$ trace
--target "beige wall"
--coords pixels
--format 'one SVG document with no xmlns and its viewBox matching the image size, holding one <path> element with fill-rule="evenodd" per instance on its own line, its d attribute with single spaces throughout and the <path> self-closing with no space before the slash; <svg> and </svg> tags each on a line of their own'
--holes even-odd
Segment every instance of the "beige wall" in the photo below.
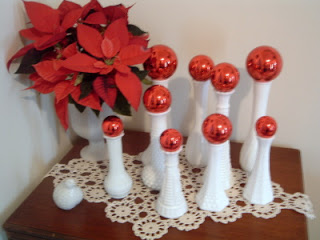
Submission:
<svg viewBox="0 0 320 240">
<path fill-rule="evenodd" d="M 167 0 L 132 0 L 123 2 L 127 5 L 137 3 L 130 11 L 130 22 L 136 24 L 150 33 L 151 39 L 150 44 L 165 44 L 171 46 L 177 53 L 179 65 L 169 86 L 173 96 L 172 119 L 172 126 L 180 130 L 187 135 L 192 117 L 189 106 L 190 86 L 190 77 L 187 70 L 189 59 L 198 54 L 210 55 L 216 63 L 229 62 L 239 68 L 241 76 L 240 82 L 231 104 L 231 117 L 234 127 L 233 140 L 243 141 L 248 131 L 252 101 L 252 82 L 245 69 L 245 60 L 248 53 L 257 46 L 269 45 L 278 49 L 283 57 L 284 65 L 282 72 L 272 85 L 268 109 L 268 113 L 278 121 L 279 128 L 274 145 L 299 148 L 302 154 L 305 190 L 311 197 L 319 216 L 320 210 L 320 194 L 316 185 L 320 183 L 319 166 L 320 149 L 316 140 L 320 134 L 320 115 L 319 111 L 320 97 L 320 81 L 318 76 L 320 49 L 320 16 L 318 12 L 320 8 L 320 2 L 308 0 L 271 0 L 267 1 L 253 0 L 232 1 L 228 0 L 171 1 Z M 39 149 L 50 149 L 46 143 L 53 143 L 54 149 L 60 149 L 57 143 L 56 127 L 52 128 L 55 124 L 48 115 L 52 114 L 52 108 L 40 108 L 32 93 L 20 92 L 21 84 L 13 79 L 6 71 L 4 65 L 7 58 L 20 44 L 17 32 L 24 24 L 20 0 L 0 1 L 1 21 L 0 44 L 1 62 L 0 66 L 1 84 L 0 104 L 3 114 L 0 120 L 1 137 L 0 168 L 0 181 L 10 184 L 0 186 L 0 224 L 5 218 L 31 189 L 55 158 L 54 152 L 45 156 L 39 153 Z M 147 130 L 149 124 L 142 107 L 132 120 L 126 119 L 126 127 Z M 309 221 L 310 239 L 318 239 L 320 219 Z M 209 101 L 209 112 L 215 112 L 215 96 L 210 88 Z M 48 1 L 42 1 L 56 7 L 60 1 Z M 101 1 L 101 4 L 120 3 L 120 1 Z M 43 131 L 36 131 L 41 124 Z M 44 143 L 40 148 L 39 143 Z M 77 1 L 83 3 L 87 1 Z"/>
</svg>

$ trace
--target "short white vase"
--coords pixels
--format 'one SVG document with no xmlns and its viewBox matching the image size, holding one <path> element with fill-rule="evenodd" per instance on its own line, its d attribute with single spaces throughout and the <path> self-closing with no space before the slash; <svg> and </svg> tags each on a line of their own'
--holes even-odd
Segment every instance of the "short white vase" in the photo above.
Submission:
<svg viewBox="0 0 320 240">
<path fill-rule="evenodd" d="M 190 164 L 194 167 L 203 167 L 207 166 L 208 156 L 207 151 L 208 153 L 208 143 L 203 136 L 201 128 L 202 128 L 202 122 L 206 117 L 207 111 L 208 89 L 209 81 L 197 81 L 193 81 L 194 97 L 194 102 L 195 104 L 193 116 L 194 116 L 195 120 L 194 124 L 188 138 L 186 145 L 186 158 Z"/>
<path fill-rule="evenodd" d="M 73 208 L 81 202 L 83 198 L 83 193 L 80 187 L 78 187 L 74 179 L 70 178 L 68 178 L 63 181 L 56 186 L 53 192 L 53 199 L 56 205 L 60 208 L 64 210 L 69 210 Z"/>
<path fill-rule="evenodd" d="M 107 141 L 109 160 L 109 168 L 108 173 L 104 181 L 104 187 L 106 191 L 112 198 L 119 199 L 126 197 L 130 193 L 132 186 L 132 180 L 130 176 L 126 171 L 124 166 L 122 154 L 122 141 L 123 132 L 121 135 L 116 137 L 112 137 L 104 136 Z"/>
<path fill-rule="evenodd" d="M 223 144 L 209 144 L 208 166 L 205 172 L 204 183 L 200 190 L 196 196 L 196 202 L 200 209 L 215 212 L 220 212 L 229 204 L 229 200 L 225 192 L 224 187 L 222 183 L 221 173 L 223 148 Z"/>
<path fill-rule="evenodd" d="M 268 102 L 268 98 L 272 82 L 260 82 L 254 81 L 254 93 L 253 106 L 252 119 L 250 127 L 248 136 L 245 140 L 240 152 L 240 164 L 242 169 L 248 172 L 251 172 L 253 168 L 256 159 L 258 148 L 257 138 L 255 130 L 255 125 L 257 120 L 261 117 L 266 115 L 267 108 Z"/>
<path fill-rule="evenodd" d="M 155 113 L 147 112 L 151 117 L 151 126 L 150 139 L 150 143 L 147 149 L 142 153 L 141 157 L 143 164 L 144 162 L 144 167 L 142 173 L 142 179 L 145 185 L 155 190 L 160 190 L 163 179 L 165 167 L 165 156 L 161 148 L 159 139 L 162 132 L 167 129 L 167 115 L 170 111 L 170 107 L 166 112 L 160 113 Z"/>
<path fill-rule="evenodd" d="M 244 198 L 248 200 L 251 204 L 259 204 L 263 205 L 272 202 L 274 198 L 273 195 L 272 184 L 270 174 L 270 150 L 272 142 L 275 137 L 267 138 L 263 138 L 258 136 L 258 149 L 257 158 L 255 162 L 254 167 L 251 173 L 248 178 L 247 184 L 245 186 L 243 194 Z"/>
<path fill-rule="evenodd" d="M 73 104 L 69 104 L 69 117 L 71 124 L 72 129 L 74 130 L 77 135 L 83 138 L 88 140 L 89 144 L 82 149 L 79 155 L 84 159 L 92 161 L 106 160 L 107 155 L 105 143 L 103 137 L 103 133 L 101 129 L 101 125 L 103 120 L 108 116 L 113 114 L 112 109 L 104 103 L 98 118 L 96 115 L 90 108 L 86 107 L 82 113 L 77 110 Z"/>
<path fill-rule="evenodd" d="M 156 203 L 156 210 L 162 217 L 169 218 L 178 218 L 185 214 L 188 208 L 187 203 L 183 194 L 181 184 L 180 173 L 178 165 L 179 165 L 179 158 L 178 156 L 181 149 L 175 152 L 165 152 L 166 159 L 165 166 L 165 172 L 160 193 Z"/>
</svg>

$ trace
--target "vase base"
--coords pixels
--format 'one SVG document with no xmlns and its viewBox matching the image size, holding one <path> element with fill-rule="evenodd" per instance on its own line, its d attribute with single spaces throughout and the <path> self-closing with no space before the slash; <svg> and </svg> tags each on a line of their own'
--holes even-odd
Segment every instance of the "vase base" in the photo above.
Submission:
<svg viewBox="0 0 320 240">
<path fill-rule="evenodd" d="M 99 148 L 93 148 L 88 145 L 81 149 L 80 154 L 81 158 L 86 159 L 84 160 L 95 161 L 104 161 L 108 159 L 107 157 L 107 153 L 106 146 L 105 147 L 104 144 Z"/>
</svg>

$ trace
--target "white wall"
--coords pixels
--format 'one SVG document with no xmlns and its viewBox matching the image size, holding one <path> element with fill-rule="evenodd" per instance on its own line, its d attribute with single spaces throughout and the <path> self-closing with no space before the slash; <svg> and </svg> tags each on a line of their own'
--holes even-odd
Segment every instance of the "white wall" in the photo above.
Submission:
<svg viewBox="0 0 320 240">
<path fill-rule="evenodd" d="M 279 128 L 274 145 L 301 149 L 306 193 L 310 195 L 319 216 L 320 212 L 320 194 L 316 186 L 320 181 L 319 171 L 320 165 L 319 161 L 320 151 L 317 145 L 317 140 L 320 133 L 320 115 L 319 111 L 320 95 L 320 81 L 317 74 L 320 52 L 320 16 L 318 12 L 320 8 L 320 2 L 309 0 L 271 0 L 267 1 L 251 0 L 221 0 L 177 1 L 163 0 L 131 0 L 122 2 L 128 5 L 136 3 L 130 11 L 130 22 L 139 26 L 150 33 L 151 38 L 150 45 L 165 44 L 173 48 L 177 53 L 179 65 L 169 87 L 173 96 L 172 118 L 173 126 L 181 131 L 186 135 L 190 127 L 191 113 L 188 102 L 191 96 L 190 79 L 187 69 L 188 63 L 192 57 L 198 54 L 205 54 L 211 56 L 215 63 L 230 62 L 240 70 L 241 77 L 240 82 L 231 104 L 231 117 L 234 127 L 233 140 L 243 141 L 248 131 L 252 101 L 252 82 L 245 69 L 245 60 L 248 53 L 254 48 L 261 45 L 269 45 L 278 49 L 283 58 L 284 65 L 282 73 L 273 83 L 270 95 L 268 113 L 278 121 Z M 1 59 L 1 84 L 0 105 L 6 114 L 0 119 L 1 132 L 12 132 L 7 134 L 2 134 L 1 145 L 5 148 L 1 152 L 0 180 L 12 183 L 13 191 L 0 189 L 1 197 L 6 196 L 0 203 L 0 211 L 9 214 L 31 188 L 38 178 L 31 178 L 30 173 L 36 171 L 34 162 L 41 162 L 41 169 L 45 169 L 51 164 L 50 157 L 44 158 L 39 154 L 34 158 L 36 150 L 32 149 L 33 144 L 40 144 L 39 139 L 47 138 L 54 143 L 57 138 L 46 134 L 40 135 L 35 129 L 40 125 L 33 122 L 42 122 L 45 133 L 51 133 L 48 126 L 52 126 L 50 122 L 42 119 L 44 109 L 40 111 L 34 100 L 23 98 L 34 94 L 29 92 L 20 92 L 21 85 L 6 72 L 4 62 L 19 44 L 17 31 L 23 27 L 24 19 L 21 15 L 20 1 L 7 1 L 1 0 L 1 39 L 0 43 Z M 135 129 L 148 129 L 148 120 L 142 107 L 132 120 L 126 120 L 126 126 Z M 319 219 L 308 222 L 310 239 L 319 239 Z M 209 102 L 209 112 L 214 112 L 215 100 L 214 94 L 210 91 Z M 40 1 L 56 7 L 60 1 L 48 1 Z M 104 5 L 122 1 L 99 1 Z M 29 134 L 39 134 L 27 141 Z M 19 146 L 20 152 L 15 152 L 11 150 Z M 21 184 L 17 176 L 25 177 L 20 181 L 28 184 Z M 1 213 L 1 222 L 5 219 Z M 87 1 L 76 1 L 83 4 Z M 44 171 L 38 170 L 39 175 Z"/>
</svg>

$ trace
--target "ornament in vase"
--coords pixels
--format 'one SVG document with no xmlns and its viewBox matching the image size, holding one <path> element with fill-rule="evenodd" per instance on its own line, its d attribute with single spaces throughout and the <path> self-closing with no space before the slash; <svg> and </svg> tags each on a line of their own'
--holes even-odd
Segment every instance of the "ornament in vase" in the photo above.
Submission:
<svg viewBox="0 0 320 240">
<path fill-rule="evenodd" d="M 112 198 L 119 199 L 126 197 L 129 194 L 132 187 L 132 180 L 130 176 L 126 171 L 124 166 L 122 154 L 122 138 L 124 134 L 123 131 L 123 124 L 120 118 L 116 116 L 109 116 L 102 122 L 102 129 L 104 133 L 104 137 L 107 142 L 109 158 L 109 168 L 108 173 L 104 181 L 104 187 L 106 191 Z"/>
<path fill-rule="evenodd" d="M 156 210 L 162 217 L 169 218 L 179 218 L 187 212 L 188 207 L 182 189 L 180 176 L 179 163 L 179 154 L 182 149 L 183 138 L 181 134 L 177 130 L 173 129 L 167 129 L 161 134 L 160 139 L 160 143 L 163 150 L 166 158 L 165 167 L 165 172 L 162 184 L 160 193 L 156 203 Z"/>
<path fill-rule="evenodd" d="M 175 53 L 170 47 L 163 45 L 156 45 L 152 47 L 151 48 L 151 55 L 144 63 L 144 69 L 148 71 L 148 75 L 152 78 L 153 85 L 161 85 L 167 88 L 168 88 L 168 83 L 169 79 L 174 73 L 176 69 L 177 65 L 177 58 Z"/>
<path fill-rule="evenodd" d="M 77 135 L 83 138 L 88 140 L 89 144 L 80 150 L 80 155 L 83 159 L 91 161 L 98 161 L 107 159 L 107 150 L 101 129 L 101 125 L 105 117 L 113 113 L 112 109 L 108 105 L 104 103 L 102 106 L 102 110 L 98 117 L 90 108 L 86 107 L 82 113 L 73 105 L 75 104 L 69 104 L 69 117 L 71 124 L 72 129 L 74 130 Z"/>
<path fill-rule="evenodd" d="M 196 196 L 196 202 L 200 209 L 209 211 L 218 212 L 224 209 L 229 203 L 229 199 L 226 194 L 223 184 L 222 177 L 222 170 L 223 144 L 229 139 L 232 133 L 232 125 L 229 119 L 225 116 L 221 114 L 212 114 L 205 119 L 202 126 L 202 131 L 205 137 L 209 143 L 208 164 L 205 172 L 204 181 L 203 185 L 199 191 Z"/>
<path fill-rule="evenodd" d="M 146 90 L 143 97 L 143 102 L 148 114 L 151 118 L 150 143 L 148 147 L 141 155 L 141 159 L 144 164 L 144 167 L 142 173 L 142 179 L 145 185 L 155 190 L 160 190 L 163 178 L 165 165 L 164 166 L 165 156 L 161 149 L 159 139 L 162 132 L 167 129 L 167 115 L 170 110 L 171 100 L 171 95 L 168 89 L 160 85 L 154 85 Z"/>
<path fill-rule="evenodd" d="M 239 81 L 240 75 L 239 77 L 239 72 L 236 67 L 231 64 L 227 63 L 220 63 L 214 67 L 211 82 L 215 90 L 216 95 L 217 99 L 216 113 L 222 114 L 229 117 L 230 105 L 230 99 L 235 90 L 234 90 L 237 85 Z M 230 152 L 230 141 L 228 140 L 222 144 L 223 151 L 222 160 L 222 178 L 224 189 L 228 189 L 232 187 L 233 183 L 232 170 Z"/>
<path fill-rule="evenodd" d="M 205 167 L 207 164 L 207 158 L 208 144 L 203 135 L 201 131 L 201 126 L 203 121 L 207 115 L 208 90 L 209 80 L 212 76 L 214 65 L 213 61 L 208 56 L 202 55 L 198 55 L 191 59 L 189 66 L 189 72 L 193 79 L 192 83 L 193 87 L 194 95 L 194 111 L 193 115 L 195 119 L 194 124 L 189 134 L 186 146 L 186 158 L 190 164 L 194 167 Z"/>
<path fill-rule="evenodd" d="M 251 172 L 257 155 L 258 144 L 254 126 L 257 120 L 262 116 L 266 115 L 269 94 L 271 86 L 272 80 L 276 78 L 281 71 L 282 67 L 282 60 L 280 55 L 277 50 L 271 47 L 266 46 L 262 46 L 256 48 L 250 52 L 247 58 L 246 65 L 248 72 L 254 80 L 254 96 L 253 105 L 252 120 L 248 135 L 245 140 L 240 152 L 240 164 L 243 169 L 248 172 Z"/>
<path fill-rule="evenodd" d="M 274 198 L 273 195 L 272 185 L 270 173 L 270 151 L 272 142 L 277 129 L 277 125 L 276 121 L 272 118 L 268 116 L 264 116 L 259 118 L 256 124 L 256 130 L 258 142 L 258 151 L 253 169 L 251 173 L 248 178 L 247 184 L 245 186 L 243 194 L 244 198 L 248 200 L 251 204 L 259 204 L 263 205 L 272 202 Z"/>
<path fill-rule="evenodd" d="M 56 205 L 60 208 L 64 210 L 69 210 L 73 208 L 81 202 L 83 198 L 83 193 L 80 187 L 78 187 L 74 179 L 70 178 L 64 180 L 55 187 L 53 194 L 53 199 Z"/>
</svg>

